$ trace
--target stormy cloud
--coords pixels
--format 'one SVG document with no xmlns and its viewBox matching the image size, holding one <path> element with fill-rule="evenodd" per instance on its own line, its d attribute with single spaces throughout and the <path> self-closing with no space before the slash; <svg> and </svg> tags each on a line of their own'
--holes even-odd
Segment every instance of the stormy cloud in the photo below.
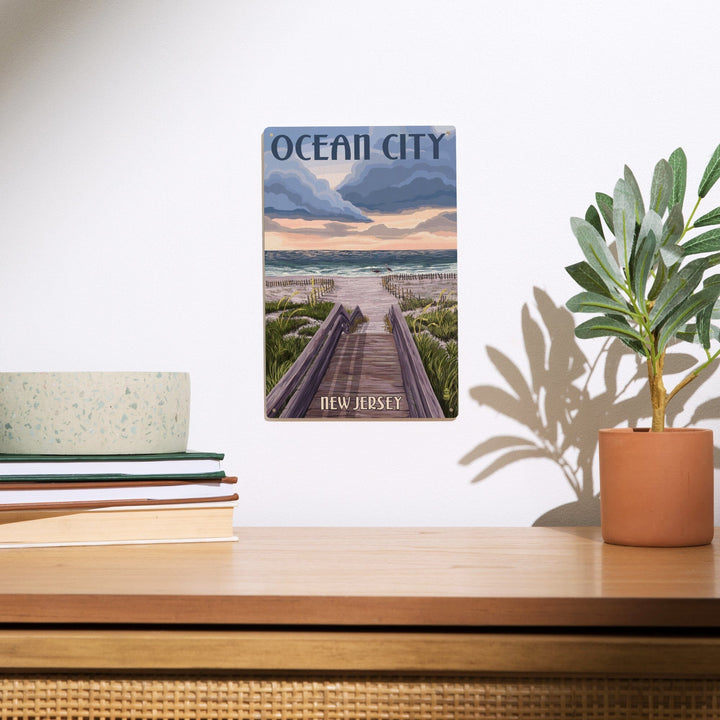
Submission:
<svg viewBox="0 0 720 720">
<path fill-rule="evenodd" d="M 342 197 L 339 193 L 332 189 L 327 181 L 315 176 L 298 163 L 281 169 L 271 169 L 266 174 L 264 184 L 264 212 L 269 217 L 277 217 L 334 220 L 357 222 L 372 222 L 364 213 Z"/>
<path fill-rule="evenodd" d="M 445 136 L 440 146 L 441 154 L 437 161 L 420 161 L 412 159 L 390 161 L 377 151 L 369 162 L 356 162 L 352 172 L 337 188 L 338 193 L 347 201 L 367 212 L 395 212 L 426 207 L 456 207 L 455 133 Z"/>
</svg>

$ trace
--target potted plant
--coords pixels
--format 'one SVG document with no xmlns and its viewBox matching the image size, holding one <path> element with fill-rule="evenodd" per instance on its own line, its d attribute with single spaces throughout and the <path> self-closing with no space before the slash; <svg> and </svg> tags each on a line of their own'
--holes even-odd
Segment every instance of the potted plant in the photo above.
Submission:
<svg viewBox="0 0 720 720">
<path fill-rule="evenodd" d="M 577 338 L 617 337 L 646 362 L 652 419 L 651 428 L 619 428 L 599 430 L 601 521 L 604 539 L 610 543 L 652 546 L 684 546 L 710 543 L 713 536 L 713 439 L 711 430 L 692 428 L 672 429 L 664 427 L 668 402 L 720 357 L 720 329 L 711 322 L 720 315 L 720 273 L 713 275 L 713 268 L 720 263 L 720 206 L 696 218 L 701 203 L 720 176 L 720 145 L 711 157 L 700 182 L 696 201 L 686 220 L 683 211 L 687 178 L 687 158 L 681 147 L 654 167 L 647 208 L 635 177 L 627 165 L 611 196 L 599 192 L 583 218 L 571 218 L 571 227 L 586 260 L 565 268 L 584 290 L 567 301 L 569 311 L 595 315 L 575 328 Z M 679 341 L 698 343 L 697 363 L 673 388 L 666 388 L 663 375 L 666 353 Z"/>
</svg>

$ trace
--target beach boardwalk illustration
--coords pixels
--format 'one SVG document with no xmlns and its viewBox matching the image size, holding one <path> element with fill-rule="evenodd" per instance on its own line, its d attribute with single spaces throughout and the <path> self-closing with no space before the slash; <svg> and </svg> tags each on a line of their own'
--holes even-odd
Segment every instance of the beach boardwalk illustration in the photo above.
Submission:
<svg viewBox="0 0 720 720">
<path fill-rule="evenodd" d="M 456 139 L 453 127 L 415 126 L 407 127 L 268 127 L 263 135 L 264 268 L 266 417 L 270 419 L 451 419 L 458 415 L 458 347 Z"/>
</svg>

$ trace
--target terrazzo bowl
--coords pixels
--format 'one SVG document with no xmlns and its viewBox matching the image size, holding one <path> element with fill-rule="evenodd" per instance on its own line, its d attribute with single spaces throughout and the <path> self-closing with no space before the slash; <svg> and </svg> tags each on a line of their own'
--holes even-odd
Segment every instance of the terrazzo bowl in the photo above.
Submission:
<svg viewBox="0 0 720 720">
<path fill-rule="evenodd" d="M 188 373 L 157 372 L 1 372 L 0 377 L 0 453 L 73 455 L 78 454 L 125 454 L 181 452 L 186 451 L 189 426 L 190 382 Z"/>
</svg>

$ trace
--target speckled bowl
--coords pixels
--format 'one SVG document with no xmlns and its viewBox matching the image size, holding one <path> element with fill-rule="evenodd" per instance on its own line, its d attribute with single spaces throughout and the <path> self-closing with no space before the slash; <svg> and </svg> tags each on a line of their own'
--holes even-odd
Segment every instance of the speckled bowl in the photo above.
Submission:
<svg viewBox="0 0 720 720">
<path fill-rule="evenodd" d="M 33 454 L 123 454 L 181 452 L 186 451 L 189 426 L 190 382 L 188 373 L 158 372 L 2 372 L 0 376 L 0 453 Z"/>
</svg>

